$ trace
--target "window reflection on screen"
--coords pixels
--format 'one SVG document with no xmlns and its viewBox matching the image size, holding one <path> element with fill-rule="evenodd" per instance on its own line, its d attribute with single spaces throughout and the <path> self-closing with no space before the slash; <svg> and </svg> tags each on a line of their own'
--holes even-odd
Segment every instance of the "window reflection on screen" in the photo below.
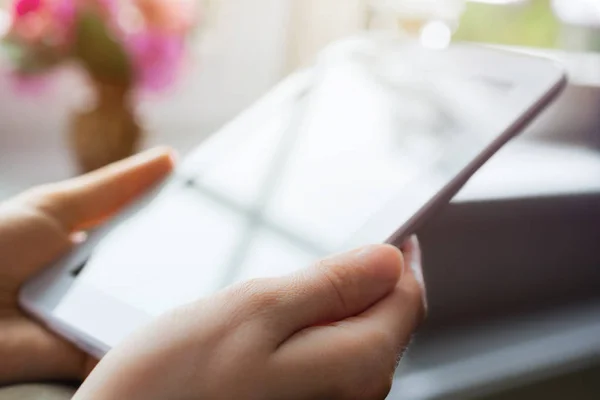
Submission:
<svg viewBox="0 0 600 400">
<path fill-rule="evenodd" d="M 430 197 L 462 169 L 489 141 L 489 131 L 497 134 L 492 121 L 480 114 L 488 104 L 500 104 L 501 93 L 457 74 L 460 64 L 443 68 L 427 59 L 419 60 L 405 56 L 393 61 L 369 58 L 333 60 L 314 75 L 310 90 L 299 90 L 294 97 L 255 124 L 226 128 L 218 145 L 208 144 L 192 155 L 165 191 L 146 208 L 114 229 L 96 249 L 80 279 L 151 314 L 157 314 L 175 306 L 210 294 L 234 282 L 259 277 L 285 274 L 303 267 L 317 258 L 343 250 L 351 237 L 380 209 L 391 201 L 414 196 Z M 431 183 L 427 193 L 402 193 L 416 180 Z M 406 206 L 405 215 L 390 215 L 400 227 L 416 210 Z M 372 242 L 386 241 L 387 235 L 367 238 Z"/>
</svg>

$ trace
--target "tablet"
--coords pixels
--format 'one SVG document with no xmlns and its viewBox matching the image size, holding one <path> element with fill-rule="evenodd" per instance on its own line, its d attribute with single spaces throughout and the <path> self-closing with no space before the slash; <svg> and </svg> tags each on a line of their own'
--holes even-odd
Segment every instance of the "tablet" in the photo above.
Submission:
<svg viewBox="0 0 600 400">
<path fill-rule="evenodd" d="M 532 120 L 559 92 L 566 80 L 561 68 L 549 60 L 463 44 L 435 51 L 392 40 L 360 37 L 340 42 L 326 50 L 313 67 L 294 75 L 192 152 L 164 184 L 96 232 L 90 234 L 87 241 L 24 286 L 20 298 L 23 308 L 91 354 L 99 357 L 133 331 L 154 317 L 183 304 L 209 296 L 235 282 L 290 273 L 326 255 L 367 244 L 402 241 L 454 195 L 485 161 Z"/>
</svg>

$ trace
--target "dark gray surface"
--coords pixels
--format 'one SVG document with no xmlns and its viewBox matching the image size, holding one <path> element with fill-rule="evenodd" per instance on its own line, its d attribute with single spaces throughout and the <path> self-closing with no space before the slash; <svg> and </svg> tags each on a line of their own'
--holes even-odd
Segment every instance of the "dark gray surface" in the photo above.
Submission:
<svg viewBox="0 0 600 400">
<path fill-rule="evenodd" d="M 521 197 L 492 201 L 452 203 L 419 231 L 425 254 L 425 273 L 429 290 L 430 318 L 425 330 L 437 330 L 447 326 L 479 324 L 488 319 L 550 309 L 557 306 L 600 298 L 600 189 L 590 193 L 539 197 L 529 196 L 525 191 Z M 516 141 L 537 141 L 585 147 L 600 153 L 600 88 L 570 85 L 554 104 L 545 111 Z"/>
<path fill-rule="evenodd" d="M 480 398 L 479 400 L 581 400 L 598 400 L 600 397 L 600 365 L 595 365 L 588 368 L 548 380 L 489 396 Z"/>
<path fill-rule="evenodd" d="M 430 315 L 401 366 L 398 384 L 390 399 L 452 399 L 481 398 L 485 393 L 489 400 L 510 398 L 521 399 L 563 398 L 576 399 L 600 398 L 597 381 L 600 356 L 600 190 L 594 188 L 586 193 L 530 195 L 526 192 L 508 199 L 462 202 L 450 204 L 419 231 L 424 253 L 424 274 L 427 282 Z M 584 147 L 600 153 L 600 91 L 598 87 L 571 86 L 519 139 Z M 443 378 L 456 372 L 456 382 Z M 533 180 L 531 193 L 538 193 Z"/>
<path fill-rule="evenodd" d="M 424 329 L 427 333 L 459 325 L 479 324 L 489 319 L 545 310 L 571 303 L 600 299 L 600 194 L 577 196 L 515 200 L 472 204 L 465 203 L 452 205 L 437 218 L 421 230 L 420 235 L 425 256 L 425 275 L 428 286 L 430 317 Z"/>
</svg>

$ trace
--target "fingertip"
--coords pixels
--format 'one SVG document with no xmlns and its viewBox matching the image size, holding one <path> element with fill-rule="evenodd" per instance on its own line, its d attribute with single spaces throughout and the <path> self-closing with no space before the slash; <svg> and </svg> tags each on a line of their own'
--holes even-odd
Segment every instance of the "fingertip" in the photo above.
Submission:
<svg viewBox="0 0 600 400">
<path fill-rule="evenodd" d="M 141 178 L 142 180 L 149 179 L 152 181 L 156 179 L 160 179 L 172 172 L 175 164 L 176 157 L 176 152 L 168 146 L 160 146 L 146 150 L 82 176 L 76 179 L 87 184 L 91 182 L 106 184 L 118 182 L 129 179 L 137 180 Z"/>
<path fill-rule="evenodd" d="M 161 156 L 166 158 L 167 165 L 168 165 L 172 168 L 177 164 L 179 160 L 179 156 L 178 152 L 174 149 L 168 146 L 161 146 L 156 148 L 159 153 Z"/>
<path fill-rule="evenodd" d="M 361 262 L 368 266 L 379 278 L 383 280 L 396 282 L 401 279 L 404 271 L 404 258 L 402 252 L 397 248 L 391 245 L 369 245 L 358 250 L 357 257 L 361 259 Z"/>
<path fill-rule="evenodd" d="M 177 157 L 175 150 L 166 146 L 159 146 L 142 152 L 120 162 L 108 166 L 104 171 L 100 170 L 99 174 L 103 175 L 113 182 L 118 181 L 120 186 L 126 181 L 131 181 L 132 187 L 136 187 L 135 191 L 144 190 L 148 186 L 163 179 L 171 173 L 174 169 Z"/>
<path fill-rule="evenodd" d="M 168 148 L 170 149 L 168 150 L 171 166 L 172 167 L 176 165 L 179 161 L 179 154 L 176 150 Z"/>
<path fill-rule="evenodd" d="M 167 146 L 158 146 L 138 154 L 133 157 L 133 164 L 150 164 L 157 165 L 161 167 L 166 171 L 171 171 L 174 167 L 177 162 L 178 157 L 177 152 L 173 149 Z"/>
</svg>

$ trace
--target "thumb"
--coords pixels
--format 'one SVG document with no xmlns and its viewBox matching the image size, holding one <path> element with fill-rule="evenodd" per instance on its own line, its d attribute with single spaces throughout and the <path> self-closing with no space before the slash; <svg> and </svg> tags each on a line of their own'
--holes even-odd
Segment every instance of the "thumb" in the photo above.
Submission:
<svg viewBox="0 0 600 400">
<path fill-rule="evenodd" d="M 404 267 L 402 253 L 393 246 L 375 245 L 324 259 L 308 269 L 282 279 L 278 289 L 278 293 L 286 293 L 279 300 L 272 312 L 286 317 L 278 319 L 279 337 L 287 337 L 307 327 L 339 321 L 363 312 L 392 292 L 400 279 Z"/>
</svg>

